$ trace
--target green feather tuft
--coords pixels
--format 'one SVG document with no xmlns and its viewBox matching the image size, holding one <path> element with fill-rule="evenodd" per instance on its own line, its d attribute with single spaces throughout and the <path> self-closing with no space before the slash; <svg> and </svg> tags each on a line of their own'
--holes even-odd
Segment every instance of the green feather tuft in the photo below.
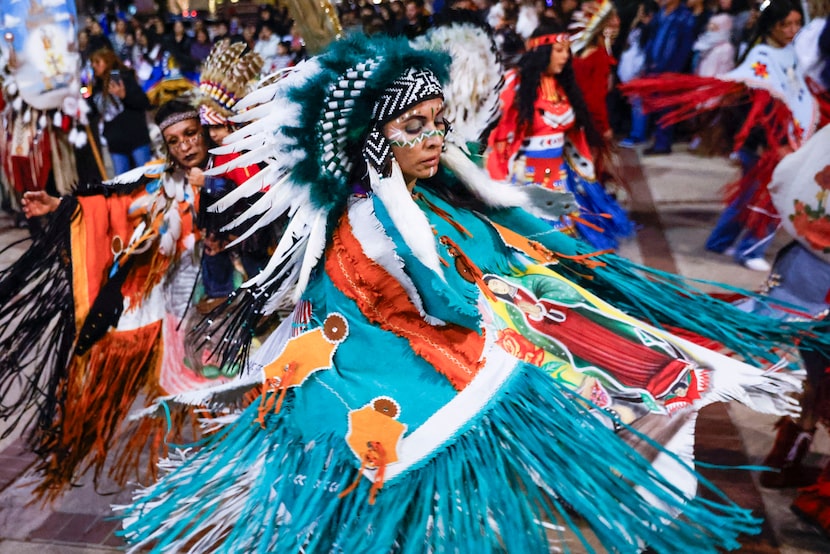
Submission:
<svg viewBox="0 0 830 554">
<path fill-rule="evenodd" d="M 288 98 L 302 107 L 299 119 L 296 123 L 282 129 L 283 133 L 295 140 L 296 148 L 305 155 L 291 170 L 292 179 L 295 183 L 309 185 L 311 192 L 311 199 L 315 206 L 326 209 L 334 216 L 340 212 L 352 191 L 351 184 L 363 175 L 362 153 L 363 145 L 373 123 L 370 118 L 375 101 L 383 91 L 409 67 L 425 68 L 434 72 L 443 83 L 447 83 L 450 58 L 446 54 L 412 49 L 406 39 L 383 37 L 367 37 L 356 35 L 332 44 L 330 49 L 316 59 L 321 68 L 320 74 L 286 93 Z M 341 158 L 359 162 L 350 175 L 336 175 L 326 169 L 322 162 L 324 143 L 319 126 L 327 107 L 332 88 L 350 70 L 370 59 L 378 63 L 355 100 L 354 107 L 346 116 L 345 132 L 346 144 L 338 153 Z"/>
</svg>

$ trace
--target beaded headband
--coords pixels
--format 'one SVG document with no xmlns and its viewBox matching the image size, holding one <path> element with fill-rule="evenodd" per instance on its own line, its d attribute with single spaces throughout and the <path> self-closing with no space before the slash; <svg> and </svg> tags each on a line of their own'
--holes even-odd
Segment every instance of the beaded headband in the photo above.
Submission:
<svg viewBox="0 0 830 554">
<path fill-rule="evenodd" d="M 196 110 L 192 111 L 180 112 L 172 114 L 163 120 L 159 125 L 159 127 L 162 132 L 167 128 L 177 123 L 190 119 L 199 119 L 199 113 Z"/>
<path fill-rule="evenodd" d="M 549 34 L 531 38 L 528 40 L 527 45 L 528 50 L 532 50 L 546 45 L 550 45 L 556 43 L 566 43 L 570 42 L 570 35 L 567 33 L 557 33 L 553 34 Z"/>
<path fill-rule="evenodd" d="M 367 162 L 382 174 L 388 170 L 391 157 L 391 143 L 382 135 L 381 126 L 417 104 L 430 99 L 443 98 L 443 89 L 437 76 L 431 70 L 418 68 L 409 68 L 384 91 L 374 105 L 372 119 L 376 122 L 367 139 L 364 148 L 364 156 Z"/>
</svg>

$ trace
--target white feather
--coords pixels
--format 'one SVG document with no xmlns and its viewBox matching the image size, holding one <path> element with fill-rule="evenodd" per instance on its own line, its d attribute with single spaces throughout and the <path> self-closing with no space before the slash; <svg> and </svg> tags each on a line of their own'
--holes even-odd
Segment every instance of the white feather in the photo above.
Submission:
<svg viewBox="0 0 830 554">
<path fill-rule="evenodd" d="M 241 199 L 250 197 L 262 191 L 264 183 L 273 182 L 270 189 L 280 188 L 288 176 L 279 174 L 280 169 L 272 166 L 268 166 L 254 175 L 243 183 L 215 202 L 208 207 L 209 212 L 215 213 L 224 211 L 228 209 Z"/>
<path fill-rule="evenodd" d="M 314 269 L 320 260 L 325 250 L 326 242 L 327 219 L 325 213 L 318 212 L 315 218 L 311 223 L 309 236 L 298 278 L 298 280 L 294 294 L 294 300 L 299 301 L 302 294 L 308 284 L 312 270 Z"/>
<path fill-rule="evenodd" d="M 300 205 L 292 216 L 278 244 L 267 265 L 258 275 L 246 282 L 246 286 L 258 286 L 269 280 L 279 265 L 285 261 L 291 251 L 296 249 L 303 251 L 308 239 L 307 222 L 318 215 L 322 210 L 316 210 L 308 205 Z"/>
<path fill-rule="evenodd" d="M 503 83 L 503 70 L 494 41 L 482 27 L 467 23 L 459 23 L 430 29 L 427 34 L 414 40 L 413 47 L 447 52 L 451 56 L 450 79 L 444 88 L 445 115 L 452 125 L 452 132 L 447 135 L 447 140 L 465 148 L 467 143 L 477 143 L 486 129 L 495 121 L 499 114 L 499 96 Z"/>
<path fill-rule="evenodd" d="M 426 316 L 422 300 L 416 286 L 405 272 L 403 260 L 397 255 L 394 242 L 385 232 L 380 222 L 375 215 L 371 198 L 363 198 L 351 204 L 349 208 L 349 218 L 354 236 L 360 244 L 362 249 L 367 256 L 382 267 L 401 284 L 410 300 L 415 305 L 422 317 Z"/>
<path fill-rule="evenodd" d="M 285 213 L 289 206 L 287 202 L 280 201 L 280 204 L 273 204 L 274 197 L 285 196 L 276 193 L 271 197 L 264 196 L 257 204 L 264 201 L 263 208 L 264 215 L 249 225 L 245 232 L 232 241 L 228 246 L 230 248 L 240 243 L 248 238 L 258 230 L 272 223 Z M 231 230 L 237 228 L 250 217 L 254 217 L 254 215 L 246 216 L 247 212 L 222 228 L 225 230 Z M 279 205 L 284 205 L 283 209 Z"/>
<path fill-rule="evenodd" d="M 128 171 L 116 176 L 112 179 L 106 181 L 102 184 L 108 185 L 127 184 L 133 184 L 146 175 L 153 177 L 157 176 L 164 171 L 166 163 L 163 161 L 154 161 L 139 167 Z"/>
<path fill-rule="evenodd" d="M 444 280 L 444 276 L 439 255 L 437 251 L 431 226 L 425 215 L 413 200 L 404 180 L 398 163 L 393 160 L 392 165 L 392 175 L 388 178 L 379 178 L 378 174 L 371 167 L 369 171 L 372 189 L 385 207 L 398 231 L 406 244 L 412 251 L 418 260 Z"/>
</svg>

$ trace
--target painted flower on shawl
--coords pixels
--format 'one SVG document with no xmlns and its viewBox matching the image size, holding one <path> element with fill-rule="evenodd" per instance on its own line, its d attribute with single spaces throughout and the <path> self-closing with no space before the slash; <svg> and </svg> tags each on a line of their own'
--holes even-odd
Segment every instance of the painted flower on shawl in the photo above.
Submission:
<svg viewBox="0 0 830 554">
<path fill-rule="evenodd" d="M 769 73 L 766 64 L 760 62 L 756 62 L 751 65 L 755 76 L 765 79 L 769 77 Z"/>
<path fill-rule="evenodd" d="M 798 235 L 803 237 L 809 244 L 812 247 L 823 252 L 830 252 L 830 216 L 828 216 L 821 211 L 814 210 L 801 201 L 797 200 L 794 203 L 795 206 L 794 213 L 789 216 Z M 821 192 L 826 192 L 826 188 Z"/>
<path fill-rule="evenodd" d="M 508 328 L 498 330 L 496 343 L 509 354 L 523 361 L 539 366 L 541 366 L 544 360 L 545 352 L 542 348 L 538 347 L 532 343 L 515 330 Z"/>
<path fill-rule="evenodd" d="M 815 175 L 814 179 L 821 189 L 826 190 L 830 190 L 830 163 L 819 172 Z"/>
</svg>

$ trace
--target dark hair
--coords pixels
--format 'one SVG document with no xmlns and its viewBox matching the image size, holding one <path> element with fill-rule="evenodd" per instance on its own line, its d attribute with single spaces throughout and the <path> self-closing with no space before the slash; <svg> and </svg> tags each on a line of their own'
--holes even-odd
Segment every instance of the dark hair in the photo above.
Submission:
<svg viewBox="0 0 830 554">
<path fill-rule="evenodd" d="M 656 0 L 645 0 L 643 3 L 643 8 L 644 14 L 649 15 L 653 15 L 659 12 L 660 6 Z"/>
<path fill-rule="evenodd" d="M 154 118 L 155 123 L 159 125 L 167 119 L 171 115 L 179 113 L 194 112 L 198 113 L 197 109 L 193 107 L 190 103 L 180 100 L 174 99 L 162 104 L 157 111 Z M 195 118 L 198 119 L 198 114 Z"/>
<path fill-rule="evenodd" d="M 529 128 L 533 121 L 535 106 L 542 75 L 550 64 L 552 45 L 545 45 L 527 51 L 520 59 L 518 65 L 520 84 L 515 100 L 518 113 L 518 126 Z M 573 69 L 572 58 L 569 58 L 561 73 L 553 77 L 563 90 L 573 109 L 577 127 L 582 129 L 589 144 L 593 146 L 599 146 L 604 142 L 592 123 L 582 94 L 577 85 Z M 565 32 L 565 27 L 557 23 L 549 22 L 538 27 L 530 37 L 534 37 Z"/>
<path fill-rule="evenodd" d="M 762 9 L 758 18 L 752 38 L 749 42 L 749 47 L 738 62 L 739 63 L 744 61 L 752 47 L 766 40 L 776 24 L 784 20 L 790 13 L 794 11 L 798 13 L 803 17 L 803 11 L 800 4 L 797 0 L 766 0 L 761 5 Z"/>
<path fill-rule="evenodd" d="M 792 0 L 771 0 L 761 4 L 762 9 L 756 26 L 757 37 L 763 39 L 767 38 L 776 24 L 785 19 L 790 13 L 794 11 L 798 13 L 803 17 L 803 11 L 799 2 Z"/>
</svg>

